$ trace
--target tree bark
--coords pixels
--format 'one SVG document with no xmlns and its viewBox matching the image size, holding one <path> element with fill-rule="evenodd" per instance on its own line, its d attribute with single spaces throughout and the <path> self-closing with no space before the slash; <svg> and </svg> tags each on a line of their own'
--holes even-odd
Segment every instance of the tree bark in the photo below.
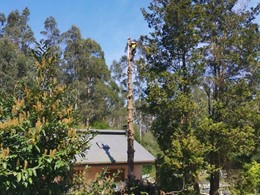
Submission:
<svg viewBox="0 0 260 195">
<path fill-rule="evenodd" d="M 220 175 L 219 171 L 218 171 L 211 173 L 210 178 L 210 195 L 219 195 L 219 191 L 218 193 L 219 187 Z"/>
<path fill-rule="evenodd" d="M 128 42 L 128 97 L 128 129 L 127 133 L 128 139 L 128 151 L 127 149 L 128 157 L 128 191 L 131 192 L 131 188 L 133 187 L 134 179 L 135 179 L 134 172 L 134 151 L 135 153 L 134 146 L 134 136 L 133 117 L 133 92 L 132 73 L 131 54 L 131 49 L 130 47 L 131 41 L 129 37 Z"/>
<path fill-rule="evenodd" d="M 216 165 L 215 166 L 217 169 L 217 170 L 211 173 L 210 176 L 210 195 L 219 195 L 219 191 L 220 175 L 220 171 L 218 169 L 220 167 L 219 158 L 219 154 L 217 153 L 213 153 L 211 157 L 212 159 L 211 158 L 212 162 L 212 165 Z"/>
</svg>

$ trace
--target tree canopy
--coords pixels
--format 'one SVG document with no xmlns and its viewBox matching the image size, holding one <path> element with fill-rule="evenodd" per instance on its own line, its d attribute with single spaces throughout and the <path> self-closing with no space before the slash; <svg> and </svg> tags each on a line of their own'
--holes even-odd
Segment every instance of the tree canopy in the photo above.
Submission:
<svg viewBox="0 0 260 195">
<path fill-rule="evenodd" d="M 135 126 L 139 128 L 139 140 L 158 155 L 156 165 L 157 184 L 163 191 L 177 191 L 181 190 L 181 194 L 199 194 L 201 181 L 208 180 L 210 185 L 210 195 L 218 194 L 224 178 L 220 175 L 222 170 L 226 171 L 230 192 L 238 194 L 259 192 L 259 141 L 260 115 L 259 94 L 260 73 L 259 52 L 260 42 L 259 24 L 255 23 L 255 18 L 259 13 L 260 5 L 250 9 L 240 6 L 240 0 L 223 1 L 215 0 L 154 0 L 147 9 L 142 9 L 143 16 L 151 30 L 151 34 L 139 36 L 136 56 L 132 61 L 134 73 L 133 80 Z M 0 192 L 14 193 L 18 190 L 36 193 L 40 185 L 43 193 L 55 193 L 66 191 L 70 185 L 70 174 L 73 157 L 87 146 L 88 140 L 84 144 L 74 128 L 123 128 L 127 123 L 126 106 L 127 92 L 127 58 L 124 54 L 118 61 L 114 60 L 111 66 L 107 66 L 101 45 L 91 38 L 83 38 L 79 28 L 73 24 L 66 32 L 61 32 L 54 17 L 45 18 L 44 28 L 41 32 L 42 39 L 36 42 L 33 31 L 28 23 L 30 15 L 29 9 L 25 8 L 21 13 L 16 10 L 7 15 L 0 13 L 0 149 Z"/>
<path fill-rule="evenodd" d="M 88 145 L 88 138 L 82 135 L 78 136 L 75 126 L 77 122 L 73 100 L 68 96 L 69 88 L 64 85 L 58 83 L 55 74 L 55 70 L 52 65 L 54 60 L 47 52 L 39 50 L 35 54 L 37 61 L 35 65 L 36 74 L 30 86 L 20 81 L 15 87 L 13 96 L 9 97 L 2 95 L 0 101 L 0 142 L 1 146 L 0 155 L 0 183 L 1 181 L 0 192 L 3 194 L 15 194 L 20 191 L 25 194 L 32 193 L 40 194 L 45 193 L 51 193 L 58 194 L 64 192 L 70 188 L 72 169 L 72 165 L 74 161 L 75 155 L 83 151 Z"/>
<path fill-rule="evenodd" d="M 217 194 L 220 186 L 220 169 L 236 169 L 240 160 L 244 163 L 246 159 L 250 162 L 255 150 L 259 150 L 257 138 L 259 128 L 256 120 L 259 116 L 259 109 L 256 102 L 258 98 L 258 81 L 259 57 L 259 26 L 253 22 L 254 17 L 259 11 L 259 6 L 251 11 L 239 10 L 237 8 L 239 1 L 198 1 L 186 0 L 182 1 L 168 0 L 160 0 L 151 3 L 147 10 L 143 10 L 144 17 L 153 31 L 150 35 L 141 37 L 142 44 L 147 64 L 145 74 L 147 83 L 146 96 L 148 110 L 154 117 L 152 129 L 163 152 L 158 161 L 158 179 L 161 186 L 166 190 L 173 190 L 181 189 L 180 181 L 184 180 L 185 188 L 188 194 L 190 186 L 198 194 L 199 173 L 205 169 L 210 175 L 210 195 Z"/>
</svg>

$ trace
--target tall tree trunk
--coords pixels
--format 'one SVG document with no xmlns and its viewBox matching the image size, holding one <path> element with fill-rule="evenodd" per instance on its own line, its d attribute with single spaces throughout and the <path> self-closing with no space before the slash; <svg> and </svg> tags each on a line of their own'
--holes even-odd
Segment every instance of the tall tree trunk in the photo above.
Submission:
<svg viewBox="0 0 260 195">
<path fill-rule="evenodd" d="M 210 195 L 219 195 L 219 191 L 218 193 L 219 187 L 220 175 L 219 171 L 214 171 L 216 172 L 211 173 L 210 178 Z"/>
<path fill-rule="evenodd" d="M 219 174 L 220 162 L 220 154 L 217 152 L 212 151 L 210 157 L 210 161 L 212 166 L 215 166 L 216 171 L 215 169 L 210 175 L 210 195 L 217 195 L 219 194 L 218 189 L 219 191 L 220 173 Z M 217 102 L 220 102 L 221 100 L 221 92 L 222 86 L 220 74 L 220 65 L 216 59 L 213 63 L 213 75 L 214 81 L 213 96 L 213 100 Z M 219 108 L 213 106 L 212 111 L 212 117 L 214 121 L 215 122 L 219 122 L 221 118 L 221 115 L 219 111 Z M 215 142 L 215 134 L 212 134 L 211 137 L 212 140 L 211 141 L 212 146 L 218 147 Z"/>
<path fill-rule="evenodd" d="M 219 191 L 220 175 L 220 170 L 219 172 L 220 164 L 220 156 L 218 152 L 212 152 L 210 159 L 211 157 L 211 164 L 214 165 L 217 170 L 213 171 L 210 175 L 210 195 L 219 195 Z"/>
<path fill-rule="evenodd" d="M 129 195 L 131 192 L 131 188 L 133 187 L 134 179 L 135 179 L 134 172 L 134 151 L 135 153 L 134 146 L 134 136 L 133 117 L 133 92 L 132 73 L 132 67 L 130 57 L 130 45 L 131 41 L 129 37 L 128 42 L 128 134 L 127 132 L 128 140 L 128 151 L 127 149 L 128 157 L 128 187 Z"/>
</svg>

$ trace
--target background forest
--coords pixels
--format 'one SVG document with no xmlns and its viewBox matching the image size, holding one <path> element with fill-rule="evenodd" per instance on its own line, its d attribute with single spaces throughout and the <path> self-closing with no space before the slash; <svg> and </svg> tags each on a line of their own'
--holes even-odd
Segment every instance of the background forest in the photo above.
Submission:
<svg viewBox="0 0 260 195">
<path fill-rule="evenodd" d="M 199 186 L 205 174 L 210 184 L 210 195 L 217 194 L 223 178 L 220 170 L 226 170 L 225 179 L 229 185 L 229 190 L 234 194 L 259 193 L 260 189 L 260 80 L 260 64 L 259 60 L 260 42 L 259 24 L 255 23 L 255 17 L 259 14 L 260 5 L 249 10 L 239 6 L 239 1 L 199 0 L 158 0 L 152 2 L 148 8 L 142 9 L 143 16 L 151 29 L 150 35 L 142 35 L 138 40 L 138 50 L 133 62 L 134 66 L 135 132 L 136 139 L 140 142 L 157 157 L 156 168 L 157 185 L 166 192 L 183 189 L 182 194 L 199 194 Z M 21 11 L 15 10 L 6 16 L 0 13 L 0 100 L 1 159 L 5 151 L 5 132 L 10 127 L 3 125 L 7 118 L 5 114 L 11 112 L 7 107 L 6 99 L 13 99 L 9 104 L 19 104 L 22 96 L 19 86 L 24 85 L 26 89 L 36 89 L 33 98 L 44 96 L 40 91 L 49 90 L 51 95 L 54 89 L 58 99 L 60 91 L 66 91 L 65 106 L 77 111 L 78 120 L 70 123 L 62 119 L 68 129 L 73 126 L 78 128 L 121 129 L 127 124 L 126 102 L 127 96 L 127 57 L 123 55 L 121 59 L 108 66 L 105 62 L 104 53 L 100 45 L 90 38 L 83 38 L 78 27 L 73 25 L 67 32 L 60 32 L 54 17 L 46 18 L 41 34 L 44 38 L 40 40 L 35 39 L 33 31 L 28 24 L 31 10 L 27 8 Z M 56 59 L 50 62 L 52 73 L 40 74 L 49 54 Z M 48 82 L 42 78 L 53 78 L 57 79 L 45 85 L 36 85 L 39 81 Z M 6 165 L 2 164 L 4 169 L 0 169 L 0 179 Z M 58 84 L 66 87 L 59 91 Z M 52 126 L 54 131 L 61 127 Z M 41 66 L 35 67 L 36 60 Z M 69 106 L 69 102 L 73 104 L 73 108 Z M 70 115 L 64 111 L 64 115 Z M 37 124 L 37 116 L 34 123 Z"/>
</svg>

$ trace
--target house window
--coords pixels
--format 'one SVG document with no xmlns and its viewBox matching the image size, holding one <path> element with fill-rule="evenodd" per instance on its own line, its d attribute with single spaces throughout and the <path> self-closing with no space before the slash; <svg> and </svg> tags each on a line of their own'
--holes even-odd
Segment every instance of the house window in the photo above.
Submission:
<svg viewBox="0 0 260 195">
<path fill-rule="evenodd" d="M 107 177 L 116 177 L 114 178 L 115 182 L 123 181 L 125 180 L 124 175 L 125 177 L 124 169 L 109 169 L 106 174 Z"/>
</svg>

